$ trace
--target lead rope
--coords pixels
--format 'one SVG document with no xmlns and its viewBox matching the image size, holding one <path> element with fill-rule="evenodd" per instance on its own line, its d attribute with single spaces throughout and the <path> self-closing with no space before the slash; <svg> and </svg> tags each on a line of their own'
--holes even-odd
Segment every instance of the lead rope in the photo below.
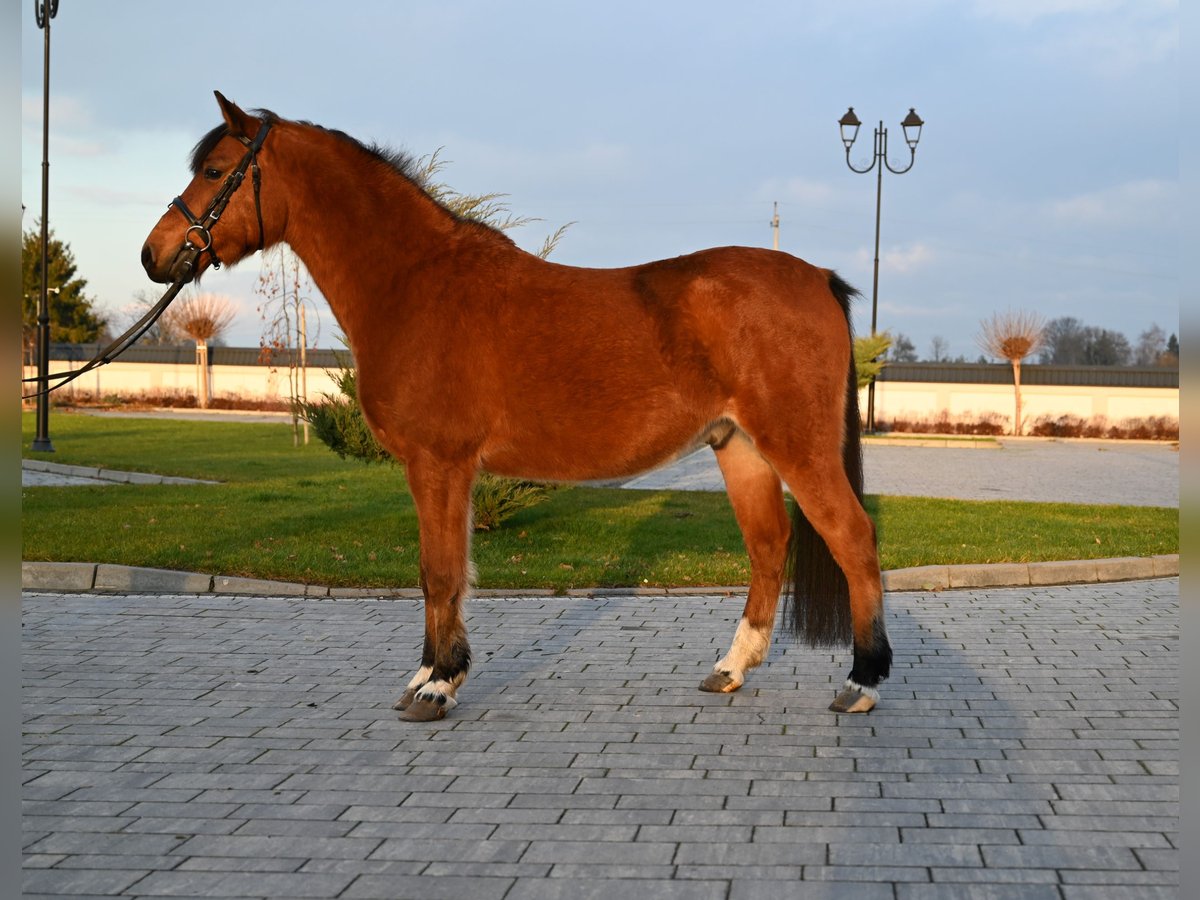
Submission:
<svg viewBox="0 0 1200 900">
<path fill-rule="evenodd" d="M 243 136 L 238 138 L 248 147 L 247 152 L 207 207 L 202 220 L 196 218 L 179 196 L 170 204 L 180 210 L 189 223 L 184 246 L 174 268 L 182 273 L 168 288 L 160 300 L 141 318 L 82 367 L 45 376 L 46 387 L 31 394 L 23 394 L 21 399 L 33 399 L 63 386 L 90 371 L 112 361 L 140 338 L 155 323 L 178 294 L 193 278 L 200 254 L 207 250 L 216 269 L 222 265 L 212 248 L 211 231 L 244 178 L 246 168 L 251 166 L 255 206 L 260 236 L 257 250 L 262 251 L 265 241 L 260 196 L 261 178 L 256 155 L 261 148 L 272 125 L 271 118 L 265 118 L 252 142 Z M 22 377 L 22 383 L 43 381 L 42 376 Z M 202 243 L 198 244 L 191 239 L 194 231 Z"/>
<path fill-rule="evenodd" d="M 159 318 L 176 296 L 191 280 L 190 273 L 187 278 L 182 278 L 172 283 L 159 301 L 140 319 L 130 328 L 101 351 L 90 361 L 82 367 L 65 372 L 48 374 L 45 379 L 47 386 L 31 394 L 23 394 L 21 399 L 33 399 L 57 389 L 96 368 L 112 361 L 140 338 Z M 200 249 L 193 247 L 188 252 L 193 254 L 192 264 L 188 267 L 189 273 L 194 266 L 194 259 L 199 256 Z M 22 383 L 43 381 L 40 376 L 22 378 Z M 59 382 L 51 385 L 50 380 Z"/>
</svg>

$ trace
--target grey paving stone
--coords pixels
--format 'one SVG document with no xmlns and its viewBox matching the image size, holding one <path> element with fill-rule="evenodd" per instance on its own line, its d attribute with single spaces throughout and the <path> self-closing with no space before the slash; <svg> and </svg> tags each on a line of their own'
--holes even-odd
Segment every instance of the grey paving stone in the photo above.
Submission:
<svg viewBox="0 0 1200 900">
<path fill-rule="evenodd" d="M 1058 887 L 1052 884 L 1024 884 L 960 883 L 954 884 L 937 883 L 924 885 L 900 884 L 896 886 L 896 900 L 1057 900 L 1061 897 Z"/>
<path fill-rule="evenodd" d="M 358 877 L 347 891 L 340 896 L 349 900 L 395 900 L 401 896 L 434 900 L 503 900 L 516 879 L 509 877 L 467 877 L 451 875 L 428 876 L 420 875 L 406 875 L 400 882 L 394 874 L 382 875 L 365 875 Z"/>
<path fill-rule="evenodd" d="M 732 880 L 727 900 L 794 900 L 799 897 L 809 900 L 894 900 L 893 884 L 873 884 L 861 881 L 833 882 L 828 881 L 794 882 L 784 880 L 747 877 Z"/>
<path fill-rule="evenodd" d="M 628 900 L 633 897 L 643 897 L 655 900 L 725 900 L 728 890 L 726 881 L 681 881 L 646 879 L 609 879 L 584 882 L 576 879 L 566 878 L 526 879 L 517 879 L 504 900 Z"/>
<path fill-rule="evenodd" d="M 99 869 L 27 869 L 23 872 L 22 885 L 22 896 L 27 897 L 38 895 L 66 896 L 71 895 L 111 895 L 123 892 L 149 875 L 151 870 Z"/>
<path fill-rule="evenodd" d="M 1131 849 L 1127 847 L 1061 846 L 983 846 L 982 851 L 986 865 L 994 867 L 1045 868 L 1060 869 L 1140 869 L 1141 865 Z"/>
<path fill-rule="evenodd" d="M 400 722 L 388 706 L 420 653 L 420 605 L 408 601 L 250 596 L 25 595 L 26 877 L 45 877 L 33 894 L 112 891 L 157 896 L 389 896 L 396 884 L 443 884 L 466 896 L 540 897 L 619 896 L 723 898 L 802 897 L 1063 897 L 1067 887 L 1129 897 L 1168 886 L 1178 867 L 1178 587 L 1170 580 L 888 595 L 896 665 L 871 716 L 835 716 L 824 709 L 850 664 L 849 655 L 777 640 L 768 661 L 736 696 L 701 695 L 694 686 L 727 646 L 742 603 L 714 596 L 565 598 L 535 597 L 472 602 L 468 615 L 478 664 L 457 708 L 442 722 L 414 726 Z"/>
<path fill-rule="evenodd" d="M 149 875 L 136 886 L 140 896 L 185 897 L 265 897 L 316 898 L 338 897 L 354 879 L 354 875 L 304 872 L 298 873 L 177 871 L 156 872 Z"/>
</svg>

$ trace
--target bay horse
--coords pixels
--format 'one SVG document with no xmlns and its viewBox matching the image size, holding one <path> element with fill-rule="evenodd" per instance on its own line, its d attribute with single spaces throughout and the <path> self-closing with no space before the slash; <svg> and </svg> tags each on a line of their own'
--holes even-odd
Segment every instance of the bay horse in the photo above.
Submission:
<svg viewBox="0 0 1200 900">
<path fill-rule="evenodd" d="M 455 704 L 472 660 L 462 611 L 472 577 L 470 558 L 471 488 L 480 470 L 525 479 L 569 482 L 632 476 L 706 441 L 714 450 L 751 563 L 749 595 L 729 649 L 699 686 L 705 692 L 734 692 L 767 655 L 781 591 L 789 570 L 792 575 L 785 620 L 814 647 L 853 643 L 853 667 L 829 709 L 852 713 L 871 711 L 891 664 L 874 527 L 862 504 L 860 425 L 849 313 L 854 290 L 835 273 L 776 250 L 724 247 L 624 268 L 600 269 L 554 264 L 522 250 L 498 230 L 454 215 L 424 192 L 412 158 L 310 123 L 286 120 L 266 110 L 244 111 L 216 92 L 224 121 L 200 140 L 191 156 L 192 179 L 149 234 L 141 253 L 145 271 L 158 283 L 198 276 L 212 264 L 233 263 L 277 242 L 286 242 L 306 265 L 348 339 L 358 373 L 358 395 L 364 417 L 382 446 L 403 463 L 419 520 L 425 635 L 421 663 L 394 708 L 410 721 L 440 720 Z M 796 499 L 789 522 L 782 483 Z M 249 166 L 254 190 L 238 189 Z"/>
</svg>

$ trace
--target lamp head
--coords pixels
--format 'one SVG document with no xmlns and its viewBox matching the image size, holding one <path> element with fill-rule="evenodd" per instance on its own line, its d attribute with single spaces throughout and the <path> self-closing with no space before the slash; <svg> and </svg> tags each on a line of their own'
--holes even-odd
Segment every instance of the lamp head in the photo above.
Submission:
<svg viewBox="0 0 1200 900">
<path fill-rule="evenodd" d="M 920 135 L 923 124 L 923 120 L 916 113 L 914 108 L 910 108 L 910 111 L 901 123 L 905 135 L 905 139 L 910 148 L 915 151 Z"/>
<path fill-rule="evenodd" d="M 846 114 L 843 115 L 839 121 L 842 140 L 848 152 L 855 140 L 861 123 L 854 112 L 853 107 L 849 107 Z"/>
</svg>

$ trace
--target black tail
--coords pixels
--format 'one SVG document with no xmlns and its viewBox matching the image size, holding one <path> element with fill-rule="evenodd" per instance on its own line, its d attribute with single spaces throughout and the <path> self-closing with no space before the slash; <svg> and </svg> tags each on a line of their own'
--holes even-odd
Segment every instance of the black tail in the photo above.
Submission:
<svg viewBox="0 0 1200 900">
<path fill-rule="evenodd" d="M 803 637 L 810 646 L 846 645 L 853 640 L 848 584 L 842 571 L 833 558 L 825 542 L 806 518 L 798 503 L 793 503 L 788 559 L 792 586 L 786 606 L 785 622 L 797 637 Z M 863 497 L 863 482 L 857 376 L 853 355 L 853 336 L 851 328 L 851 355 L 846 393 L 843 462 L 846 474 L 860 503 Z M 859 293 L 834 272 L 829 272 L 829 288 L 842 307 L 850 327 L 850 302 Z"/>
</svg>

